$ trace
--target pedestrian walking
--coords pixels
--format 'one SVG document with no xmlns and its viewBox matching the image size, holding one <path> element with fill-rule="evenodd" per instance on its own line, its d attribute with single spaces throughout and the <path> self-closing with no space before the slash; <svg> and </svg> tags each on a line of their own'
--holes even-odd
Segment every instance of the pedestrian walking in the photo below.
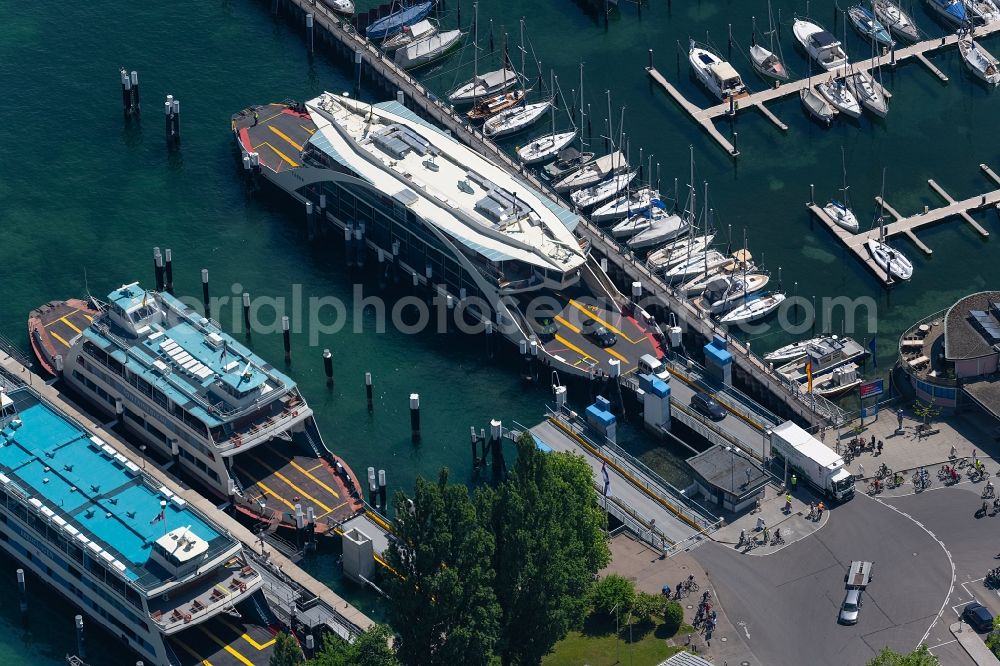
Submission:
<svg viewBox="0 0 1000 666">
<path fill-rule="evenodd" d="M 903 412 L 902 408 L 898 408 L 896 412 L 897 420 L 897 431 L 903 431 Z"/>
<path fill-rule="evenodd" d="M 874 434 L 871 437 L 870 443 L 870 447 L 873 452 L 875 451 L 876 447 L 876 438 Z"/>
<path fill-rule="evenodd" d="M 785 498 L 785 513 L 787 514 L 791 512 L 792 508 L 792 497 L 790 493 L 786 493 Z"/>
<path fill-rule="evenodd" d="M 253 126 L 257 126 L 259 119 L 259 115 L 257 111 L 255 109 L 253 117 Z"/>
<path fill-rule="evenodd" d="M 741 529 L 740 534 L 739 541 L 737 545 L 742 546 L 745 542 L 746 540 L 745 529 Z"/>
<path fill-rule="evenodd" d="M 817 518 L 818 520 L 822 518 L 822 515 L 825 507 L 823 502 L 821 501 L 820 501 L 817 507 L 818 512 L 818 516 Z"/>
<path fill-rule="evenodd" d="M 878 440 L 877 445 L 877 454 L 880 456 L 882 454 L 883 446 L 883 442 L 882 440 Z"/>
<path fill-rule="evenodd" d="M 768 544 L 770 540 L 770 535 L 769 530 L 766 526 L 763 531 L 763 544 L 766 545 Z"/>
</svg>

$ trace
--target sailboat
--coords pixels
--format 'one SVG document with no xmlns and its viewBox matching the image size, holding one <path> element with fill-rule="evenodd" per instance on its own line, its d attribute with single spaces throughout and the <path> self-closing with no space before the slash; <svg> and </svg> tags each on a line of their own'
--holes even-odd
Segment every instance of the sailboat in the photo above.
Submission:
<svg viewBox="0 0 1000 666">
<path fill-rule="evenodd" d="M 847 9 L 847 14 L 855 28 L 861 35 L 877 43 L 887 47 L 892 47 L 894 43 L 888 30 L 876 17 L 871 10 L 860 4 Z"/>
<path fill-rule="evenodd" d="M 879 228 L 878 240 L 871 238 L 866 242 L 866 246 L 877 266 L 889 276 L 903 280 L 908 280 L 912 277 L 913 267 L 909 259 L 886 243 L 884 224 L 884 204 L 880 209 L 878 218 Z M 885 172 L 883 168 L 882 195 L 879 200 L 884 202 L 884 188 Z"/>
<path fill-rule="evenodd" d="M 648 187 L 642 187 L 636 190 L 621 195 L 609 201 L 593 211 L 590 216 L 591 221 L 598 223 L 606 222 L 630 216 L 633 213 L 641 213 L 649 209 L 654 203 L 661 208 L 666 206 L 659 199 L 659 193 Z"/>
<path fill-rule="evenodd" d="M 434 3 L 430 0 L 411 5 L 404 3 L 400 9 L 374 22 L 367 27 L 366 34 L 369 39 L 375 41 L 382 40 L 397 33 L 405 26 L 411 25 L 427 17 L 430 13 Z"/>
<path fill-rule="evenodd" d="M 752 322 L 762 319 L 778 309 L 787 298 L 784 293 L 774 292 L 763 294 L 749 300 L 725 315 L 719 320 L 721 324 L 729 326 Z"/>
<path fill-rule="evenodd" d="M 967 11 L 966 6 L 961 0 L 925 0 L 928 7 L 941 19 L 945 22 L 955 27 L 963 27 L 971 21 L 970 13 Z"/>
<path fill-rule="evenodd" d="M 589 187 L 572 192 L 570 197 L 572 202 L 577 208 L 586 209 L 597 205 L 613 197 L 626 188 L 637 175 L 636 171 L 620 173 Z"/>
<path fill-rule="evenodd" d="M 809 115 L 819 122 L 829 127 L 833 119 L 837 112 L 832 105 L 827 102 L 826 98 L 813 88 L 811 82 L 811 60 L 809 66 L 808 85 L 799 91 L 801 101 Z"/>
<path fill-rule="evenodd" d="M 454 105 L 473 103 L 480 99 L 495 96 L 507 90 L 518 82 L 517 73 L 507 66 L 506 51 L 504 51 L 504 67 L 498 70 L 490 71 L 480 75 L 478 69 L 479 40 L 478 33 L 478 2 L 475 2 L 474 10 L 473 77 L 450 92 L 447 97 L 449 102 Z"/>
<path fill-rule="evenodd" d="M 919 34 L 911 17 L 898 6 L 889 0 L 872 0 L 872 6 L 873 12 L 880 22 L 888 28 L 891 33 L 910 41 L 919 41 Z"/>
<path fill-rule="evenodd" d="M 998 69 L 998 62 L 996 58 L 973 40 L 971 36 L 965 36 L 958 40 L 958 45 L 961 56 L 968 69 L 978 78 L 988 84 L 994 86 L 1000 84 L 1000 69 Z"/>
<path fill-rule="evenodd" d="M 639 231 L 627 243 L 632 250 L 641 250 L 659 245 L 663 243 L 674 239 L 686 233 L 690 227 L 690 221 L 685 217 L 658 207 L 654 207 L 642 215 L 650 215 L 648 227 Z"/>
<path fill-rule="evenodd" d="M 846 170 L 846 162 L 843 149 L 841 147 L 842 159 L 843 188 L 840 190 L 843 196 L 844 201 L 832 200 L 823 208 L 824 212 L 834 220 L 837 225 L 853 233 L 857 233 L 859 229 L 859 224 L 856 216 L 849 206 L 848 189 Z"/>
<path fill-rule="evenodd" d="M 706 248 L 710 246 L 715 237 L 714 233 L 702 234 L 704 235 L 693 236 L 676 241 L 654 251 L 647 258 L 647 267 L 654 272 L 665 271 L 685 261 L 693 255 L 702 253 Z"/>
<path fill-rule="evenodd" d="M 993 0 L 964 0 L 966 8 L 973 18 L 974 22 L 978 25 L 984 25 L 1000 19 L 1000 10 Z"/>
<path fill-rule="evenodd" d="M 750 57 L 755 69 L 763 75 L 777 80 L 784 81 L 790 77 L 780 55 L 780 40 L 777 46 L 779 53 L 774 53 L 775 43 L 774 37 L 776 32 L 773 22 L 770 0 L 768 0 L 768 11 L 769 29 L 766 34 L 769 39 L 769 48 L 765 48 L 757 43 L 756 36 L 755 19 L 751 42 Z"/>
<path fill-rule="evenodd" d="M 553 104 L 552 99 L 539 102 L 517 106 L 501 112 L 488 119 L 483 126 L 484 135 L 494 138 L 511 135 L 524 130 L 539 120 Z"/>
<path fill-rule="evenodd" d="M 592 161 L 581 168 L 554 183 L 553 187 L 559 193 L 590 186 L 597 183 L 611 175 L 627 170 L 628 166 L 624 156 L 621 152 L 616 150 L 609 154 Z"/>
<path fill-rule="evenodd" d="M 878 61 L 877 69 L 880 82 L 877 84 L 869 72 L 861 70 L 854 71 L 853 65 L 849 65 L 849 73 L 845 78 L 845 83 L 860 103 L 862 107 L 878 117 L 884 118 L 888 112 L 888 104 L 881 83 L 881 62 Z M 876 44 L 872 42 L 872 56 L 873 62 L 877 57 L 875 53 Z"/>
<path fill-rule="evenodd" d="M 394 60 L 397 65 L 404 69 L 412 69 L 423 66 L 436 61 L 444 57 L 460 44 L 465 34 L 459 29 L 438 32 L 422 38 L 396 50 Z"/>
<path fill-rule="evenodd" d="M 858 100 L 854 96 L 842 78 L 837 78 L 817 84 L 816 88 L 823 97 L 840 113 L 853 118 L 858 118 L 861 114 L 861 106 Z"/>
<path fill-rule="evenodd" d="M 401 31 L 390 37 L 383 42 L 382 47 L 385 52 L 392 53 L 398 49 L 437 33 L 439 28 L 432 20 L 425 19 L 408 26 L 404 26 Z"/>
<path fill-rule="evenodd" d="M 593 160 L 595 154 L 589 151 L 581 152 L 575 148 L 571 147 L 567 147 L 558 153 L 557 158 L 554 162 L 545 166 L 542 174 L 552 180 L 557 180 L 568 176 L 581 168 Z"/>
<path fill-rule="evenodd" d="M 529 144 L 518 149 L 518 158 L 526 165 L 533 165 L 555 158 L 559 152 L 573 142 L 577 134 L 577 128 L 562 132 L 557 132 L 555 125 L 555 102 L 549 106 L 551 125 L 551 133 L 533 139 Z M 550 73 L 550 89 L 555 93 L 557 82 L 554 73 Z"/>
</svg>

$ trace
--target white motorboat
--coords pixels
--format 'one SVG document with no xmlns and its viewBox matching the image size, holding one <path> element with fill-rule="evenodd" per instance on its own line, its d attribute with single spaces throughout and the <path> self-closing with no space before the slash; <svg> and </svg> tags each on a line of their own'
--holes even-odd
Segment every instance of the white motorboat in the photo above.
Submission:
<svg viewBox="0 0 1000 666">
<path fill-rule="evenodd" d="M 458 29 L 436 33 L 400 48 L 395 52 L 394 59 L 397 65 L 405 69 L 410 69 L 429 64 L 445 56 L 461 43 L 465 33 Z"/>
<path fill-rule="evenodd" d="M 888 110 L 887 100 L 879 87 L 869 73 L 862 71 L 858 71 L 848 75 L 845 80 L 847 85 L 864 109 L 879 117 L 886 117 Z"/>
<path fill-rule="evenodd" d="M 888 272 L 894 279 L 908 280 L 912 277 L 913 267 L 909 259 L 899 251 L 879 240 L 869 239 L 865 244 L 878 267 L 884 272 Z"/>
<path fill-rule="evenodd" d="M 697 77 L 707 89 L 722 101 L 732 97 L 739 97 L 749 94 L 739 74 L 732 65 L 710 49 L 691 40 L 689 51 L 689 62 Z"/>
<path fill-rule="evenodd" d="M 796 19 L 793 24 L 793 33 L 798 41 L 803 47 L 809 56 L 817 62 L 827 71 L 833 71 L 846 65 L 848 61 L 846 54 L 840 43 L 831 33 L 814 23 L 800 19 Z"/>
<path fill-rule="evenodd" d="M 700 255 L 713 241 L 715 234 L 711 233 L 678 240 L 652 252 L 647 258 L 647 267 L 654 272 L 664 271 L 687 260 L 695 255 Z"/>
<path fill-rule="evenodd" d="M 910 41 L 919 41 L 919 34 L 912 19 L 899 6 L 888 0 L 872 0 L 873 12 L 880 22 L 894 34 Z"/>
<path fill-rule="evenodd" d="M 554 183 L 553 187 L 558 192 L 565 192 L 590 186 L 597 183 L 611 175 L 627 170 L 628 166 L 622 152 L 616 151 L 592 161 Z"/>
<path fill-rule="evenodd" d="M 709 282 L 702 297 L 694 301 L 695 306 L 713 314 L 721 314 L 738 306 L 752 294 L 758 292 L 768 284 L 770 278 L 765 274 L 754 273 L 744 275 L 718 276 Z"/>
<path fill-rule="evenodd" d="M 812 394 L 829 398 L 835 398 L 843 395 L 860 386 L 863 380 L 858 373 L 859 367 L 852 362 L 834 369 L 829 373 L 814 378 Z"/>
<path fill-rule="evenodd" d="M 503 69 L 487 72 L 477 76 L 457 88 L 448 95 L 448 101 L 455 105 L 472 103 L 481 98 L 493 96 L 503 92 L 518 83 L 518 76 L 513 69 Z"/>
<path fill-rule="evenodd" d="M 988 84 L 994 86 L 1000 84 L 1000 64 L 998 60 L 970 37 L 962 37 L 958 42 L 959 50 L 964 63 L 974 76 Z"/>
<path fill-rule="evenodd" d="M 322 4 L 337 14 L 348 17 L 352 16 L 355 12 L 355 6 L 353 0 L 322 0 Z"/>
<path fill-rule="evenodd" d="M 666 205 L 658 199 L 659 193 L 648 187 L 641 188 L 621 195 L 595 209 L 590 215 L 591 222 L 600 223 L 632 216 L 633 214 L 642 213 L 650 208 L 654 201 L 662 208 Z"/>
<path fill-rule="evenodd" d="M 835 108 L 828 102 L 824 96 L 811 87 L 800 89 L 800 100 L 810 116 L 822 124 L 829 126 L 837 112 Z"/>
<path fill-rule="evenodd" d="M 853 233 L 857 233 L 859 229 L 859 224 L 856 216 L 852 210 L 845 204 L 837 200 L 831 200 L 822 210 L 839 226 Z"/>
<path fill-rule="evenodd" d="M 775 368 L 775 372 L 792 382 L 806 383 L 810 372 L 814 379 L 858 359 L 864 358 L 869 352 L 866 348 L 851 338 L 847 337 L 840 338 L 835 335 L 812 340 L 806 350 L 805 355 Z"/>
<path fill-rule="evenodd" d="M 773 363 L 785 363 L 805 357 L 807 350 L 810 345 L 814 345 L 824 340 L 826 338 L 821 336 L 816 338 L 795 342 L 781 347 L 771 352 L 764 355 L 764 360 Z"/>
<path fill-rule="evenodd" d="M 511 135 L 524 130 L 539 120 L 548 110 L 552 103 L 550 100 L 517 106 L 502 112 L 487 120 L 483 127 L 484 134 L 492 138 L 496 138 Z"/>
<path fill-rule="evenodd" d="M 387 52 L 393 52 L 403 47 L 420 40 L 432 36 L 438 32 L 438 27 L 430 20 L 426 19 L 409 26 L 404 26 L 401 31 L 385 40 L 382 45 L 383 50 Z"/>
<path fill-rule="evenodd" d="M 861 106 L 842 79 L 835 79 L 817 84 L 816 88 L 830 104 L 839 112 L 853 118 L 858 118 L 861 114 Z"/>
<path fill-rule="evenodd" d="M 727 263 L 731 259 L 714 249 L 708 249 L 699 254 L 694 254 L 687 259 L 675 265 L 665 272 L 664 278 L 671 283 L 680 283 L 689 278 L 715 269 Z"/>
<path fill-rule="evenodd" d="M 779 308 L 786 298 L 784 293 L 776 292 L 758 296 L 750 300 L 729 312 L 718 321 L 725 325 L 736 325 L 756 321 L 767 316 Z"/>
<path fill-rule="evenodd" d="M 518 149 L 518 158 L 526 165 L 538 164 L 554 158 L 575 139 L 578 130 L 574 130 L 547 134 L 532 140 L 529 144 Z"/>
<path fill-rule="evenodd" d="M 581 168 L 585 165 L 592 161 L 595 156 L 593 152 L 581 152 L 572 147 L 567 147 L 558 154 L 556 160 L 550 164 L 546 165 L 542 171 L 544 176 L 552 180 L 557 180 L 565 177 Z"/>
<path fill-rule="evenodd" d="M 582 209 L 593 207 L 613 197 L 626 188 L 631 181 L 636 177 L 637 172 L 630 172 L 620 173 L 587 188 L 575 191 L 570 196 L 571 200 L 575 207 Z"/>
<path fill-rule="evenodd" d="M 654 207 L 649 227 L 635 234 L 627 243 L 632 250 L 640 250 L 656 246 L 674 239 L 686 233 L 690 227 L 689 220 L 685 217 L 659 209 Z"/>
<path fill-rule="evenodd" d="M 1000 12 L 994 0 L 964 0 L 965 7 L 973 19 L 976 24 L 987 24 L 995 21 L 1000 20 Z"/>
</svg>

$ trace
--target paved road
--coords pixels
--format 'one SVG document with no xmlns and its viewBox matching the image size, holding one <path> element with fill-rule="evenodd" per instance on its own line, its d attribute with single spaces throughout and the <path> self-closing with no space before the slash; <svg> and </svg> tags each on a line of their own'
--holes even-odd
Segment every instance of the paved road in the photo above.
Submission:
<svg viewBox="0 0 1000 666">
<path fill-rule="evenodd" d="M 721 421 L 714 421 L 707 419 L 689 407 L 691 396 L 700 390 L 692 386 L 679 377 L 673 376 L 670 383 L 671 393 L 671 401 L 675 406 L 679 405 L 691 412 L 710 428 L 721 431 L 735 438 L 743 444 L 746 449 L 752 450 L 763 456 L 765 446 L 763 434 L 759 429 L 749 423 L 739 415 L 731 412 Z M 722 395 L 720 402 L 726 402 L 732 399 Z"/>
<path fill-rule="evenodd" d="M 932 631 L 927 641 L 933 652 L 941 657 L 943 664 L 973 664 L 971 660 L 957 644 L 948 629 L 948 624 L 954 622 L 966 604 L 975 600 L 990 608 L 995 616 L 1000 616 L 1000 594 L 985 587 L 982 580 L 988 570 L 1000 564 L 994 557 L 1000 549 L 996 536 L 1000 523 L 1000 516 L 977 518 L 974 514 L 981 504 L 980 496 L 982 485 L 964 483 L 959 486 L 947 488 L 939 486 L 919 494 L 886 499 L 887 503 L 912 516 L 923 524 L 945 543 L 955 564 L 955 586 L 942 619 Z"/>
<path fill-rule="evenodd" d="M 900 651 L 913 650 L 935 619 L 948 593 L 952 572 L 946 552 L 922 527 L 866 496 L 861 496 L 832 510 L 828 524 L 811 537 L 795 543 L 767 557 L 743 556 L 731 547 L 710 543 L 693 552 L 696 558 L 705 567 L 731 622 L 744 633 L 751 648 L 763 664 L 863 664 L 885 645 Z M 837 625 L 837 614 L 844 595 L 844 576 L 851 561 L 859 558 L 876 562 L 873 582 L 868 591 L 858 626 L 848 627 Z"/>
</svg>

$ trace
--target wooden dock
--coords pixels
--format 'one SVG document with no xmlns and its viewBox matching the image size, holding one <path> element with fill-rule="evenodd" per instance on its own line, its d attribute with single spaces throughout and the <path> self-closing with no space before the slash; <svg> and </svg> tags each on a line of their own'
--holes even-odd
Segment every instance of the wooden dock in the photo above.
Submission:
<svg viewBox="0 0 1000 666">
<path fill-rule="evenodd" d="M 936 224 L 950 217 L 959 217 L 967 223 L 984 239 L 990 238 L 990 232 L 970 216 L 969 212 L 989 207 L 1000 209 L 1000 188 L 962 200 L 955 200 L 936 180 L 928 179 L 928 186 L 946 202 L 945 206 L 932 209 L 928 208 L 916 214 L 904 217 L 881 197 L 876 195 L 875 200 L 894 220 L 884 225 L 885 238 L 901 235 L 906 236 L 917 247 L 927 255 L 932 255 L 934 251 L 917 237 L 916 232 L 920 228 Z M 831 233 L 849 249 L 887 285 L 892 283 L 885 274 L 873 261 L 866 247 L 867 240 L 878 238 L 879 232 L 878 228 L 865 232 L 854 234 L 841 227 L 816 202 L 809 202 L 806 207 L 812 214 L 827 226 Z M 1000 186 L 1000 178 L 987 164 L 980 164 L 980 169 Z"/>
<path fill-rule="evenodd" d="M 661 86 L 695 122 L 700 125 L 732 156 L 739 156 L 739 150 L 715 128 L 714 120 L 719 117 L 736 114 L 745 109 L 755 108 L 784 132 L 788 126 L 766 108 L 764 104 L 799 92 L 810 85 L 809 78 L 783 84 L 754 93 L 736 100 L 732 107 L 728 100 L 707 108 L 701 108 L 686 98 L 668 80 L 665 75 L 652 66 L 652 54 L 646 70 L 652 80 Z M 942 37 L 922 41 L 888 53 L 851 64 L 850 72 L 868 72 L 879 66 L 891 67 L 911 59 L 920 62 L 942 82 L 949 82 L 948 76 L 928 59 L 926 55 L 958 43 L 958 35 L 952 34 Z M 976 28 L 975 37 L 982 37 L 1000 31 L 1000 20 Z M 833 73 L 821 73 L 812 78 L 819 83 L 825 77 L 835 76 L 839 77 L 848 73 L 847 68 L 842 68 Z M 882 90 L 888 100 L 893 95 L 876 81 L 876 85 Z"/>
</svg>

